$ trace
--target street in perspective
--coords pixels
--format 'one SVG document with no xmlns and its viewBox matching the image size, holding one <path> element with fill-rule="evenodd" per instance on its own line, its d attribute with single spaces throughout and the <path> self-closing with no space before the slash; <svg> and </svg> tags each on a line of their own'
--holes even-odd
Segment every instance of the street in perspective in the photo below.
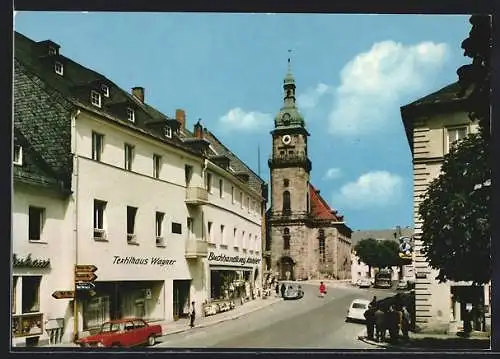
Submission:
<svg viewBox="0 0 500 359">
<path fill-rule="evenodd" d="M 138 347 L 155 352 L 196 348 L 241 349 L 306 349 L 403 351 L 490 349 L 491 325 L 491 150 L 490 88 L 491 16 L 412 15 L 215 13 L 35 12 L 14 10 L 12 197 L 11 349 L 30 351 L 64 348 L 74 351 L 127 350 Z"/>
</svg>

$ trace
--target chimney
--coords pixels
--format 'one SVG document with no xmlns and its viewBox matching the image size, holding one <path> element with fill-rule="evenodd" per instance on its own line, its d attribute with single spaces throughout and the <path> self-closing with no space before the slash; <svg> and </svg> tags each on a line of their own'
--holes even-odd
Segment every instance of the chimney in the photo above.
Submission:
<svg viewBox="0 0 500 359">
<path fill-rule="evenodd" d="M 198 119 L 197 123 L 194 126 L 194 136 L 197 138 L 202 139 L 203 137 L 203 128 L 200 122 L 201 122 L 201 119 Z"/>
<path fill-rule="evenodd" d="M 133 87 L 132 90 L 132 95 L 142 102 L 143 103 L 144 103 L 145 97 L 145 89 L 142 87 Z"/>
<path fill-rule="evenodd" d="M 179 122 L 181 130 L 186 128 L 186 116 L 185 111 L 181 109 L 178 109 L 177 108 L 175 117 L 178 122 Z"/>
</svg>

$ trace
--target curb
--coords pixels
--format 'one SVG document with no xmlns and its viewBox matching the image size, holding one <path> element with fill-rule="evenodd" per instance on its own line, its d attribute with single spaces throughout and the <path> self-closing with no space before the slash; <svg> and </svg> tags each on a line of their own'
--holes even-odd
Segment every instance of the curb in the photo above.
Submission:
<svg viewBox="0 0 500 359">
<path fill-rule="evenodd" d="M 359 334 L 358 339 L 359 340 L 367 344 L 369 344 L 376 347 L 384 349 L 387 349 L 388 345 L 386 345 L 379 343 L 368 340 L 365 336 Z"/>
<path fill-rule="evenodd" d="M 274 302 L 264 306 L 253 308 L 253 309 L 243 313 L 233 315 L 233 316 L 228 317 L 217 320 L 207 323 L 203 323 L 195 326 L 194 328 L 203 328 L 212 326 L 226 321 L 233 320 L 237 319 L 248 314 L 252 313 L 256 311 L 273 305 L 282 301 L 284 300 L 281 297 L 280 300 Z M 186 328 L 182 328 L 176 329 L 162 335 L 162 337 L 163 337 L 184 332 L 185 332 L 193 329 L 189 327 L 184 327 Z"/>
</svg>

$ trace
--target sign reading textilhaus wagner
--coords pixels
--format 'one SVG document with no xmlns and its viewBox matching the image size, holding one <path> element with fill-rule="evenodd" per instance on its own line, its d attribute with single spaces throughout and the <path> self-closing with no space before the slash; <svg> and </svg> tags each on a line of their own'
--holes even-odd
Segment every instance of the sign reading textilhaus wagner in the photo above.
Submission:
<svg viewBox="0 0 500 359">
<path fill-rule="evenodd" d="M 223 263 L 240 263 L 241 265 L 250 264 L 258 264 L 261 262 L 261 258 L 255 257 L 230 256 L 229 256 L 222 254 L 215 254 L 214 252 L 210 252 L 209 257 L 208 255 L 208 260 L 212 262 Z"/>
</svg>

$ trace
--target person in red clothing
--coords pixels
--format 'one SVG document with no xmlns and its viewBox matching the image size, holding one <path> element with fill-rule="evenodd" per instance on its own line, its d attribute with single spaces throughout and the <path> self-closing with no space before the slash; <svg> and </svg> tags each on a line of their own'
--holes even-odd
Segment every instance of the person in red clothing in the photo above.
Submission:
<svg viewBox="0 0 500 359">
<path fill-rule="evenodd" d="M 324 297 L 326 294 L 327 293 L 326 286 L 323 282 L 320 282 L 320 286 L 319 289 L 320 293 L 320 297 Z"/>
</svg>

